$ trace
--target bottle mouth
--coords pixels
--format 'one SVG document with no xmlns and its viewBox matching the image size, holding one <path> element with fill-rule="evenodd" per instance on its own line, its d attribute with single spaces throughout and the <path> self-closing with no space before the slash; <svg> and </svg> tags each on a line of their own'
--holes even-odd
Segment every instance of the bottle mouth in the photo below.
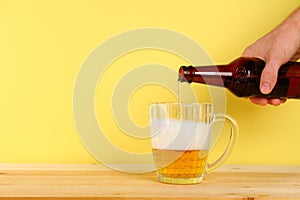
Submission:
<svg viewBox="0 0 300 200">
<path fill-rule="evenodd" d="M 187 82 L 187 80 L 184 75 L 185 75 L 185 69 L 188 67 L 184 66 L 182 66 L 179 68 L 178 75 L 178 81 L 183 82 Z"/>
</svg>

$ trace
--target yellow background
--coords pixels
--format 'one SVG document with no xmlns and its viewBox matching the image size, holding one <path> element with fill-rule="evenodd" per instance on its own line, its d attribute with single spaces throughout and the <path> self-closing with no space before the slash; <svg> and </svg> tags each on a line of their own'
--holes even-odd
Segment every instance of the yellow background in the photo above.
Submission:
<svg viewBox="0 0 300 200">
<path fill-rule="evenodd" d="M 80 142 L 73 119 L 72 98 L 76 77 L 83 62 L 92 50 L 111 37 L 125 31 L 147 27 L 159 27 L 176 31 L 191 38 L 204 48 L 215 63 L 227 63 L 240 56 L 246 47 L 280 23 L 293 10 L 299 5 L 299 0 L 254 0 L 250 1 L 230 0 L 226 1 L 218 0 L 205 1 L 201 0 L 174 1 L 164 0 L 141 1 L 135 0 L 122 1 L 110 0 L 96 0 L 32 1 L 0 0 L 0 93 L 0 163 L 93 163 L 97 162 L 86 150 Z M 290 100 L 284 105 L 277 107 L 270 106 L 262 107 L 252 104 L 248 100 L 235 97 L 227 92 L 227 112 L 239 122 L 240 130 L 238 143 L 227 163 L 254 164 L 300 164 L 300 124 L 299 120 L 300 100 Z M 110 109 L 106 105 L 110 106 L 111 92 L 119 77 L 132 67 L 151 62 L 164 64 L 175 69 L 185 61 L 174 55 L 158 51 L 142 51 L 123 56 L 113 64 L 111 73 L 107 73 L 99 83 L 95 98 L 98 120 L 106 120 L 104 128 L 115 133 L 110 136 L 120 146 L 136 152 L 144 145 L 133 145 L 120 135 L 111 117 Z M 134 92 L 130 102 L 129 110 L 133 122 L 141 126 L 147 126 L 147 107 L 149 102 L 158 101 L 176 101 L 175 96 L 159 86 L 145 86 Z M 101 99 L 99 93 L 100 89 L 108 97 Z M 118 66 L 123 66 L 122 71 L 114 76 L 112 72 L 118 72 Z M 204 96 L 201 100 L 208 101 Z M 106 108 L 105 112 L 99 111 Z"/>
</svg>

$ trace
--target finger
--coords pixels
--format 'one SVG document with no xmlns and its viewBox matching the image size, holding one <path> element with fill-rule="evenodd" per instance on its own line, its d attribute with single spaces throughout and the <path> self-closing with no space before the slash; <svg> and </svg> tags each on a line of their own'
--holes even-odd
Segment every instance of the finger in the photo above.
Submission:
<svg viewBox="0 0 300 200">
<path fill-rule="evenodd" d="M 268 100 L 265 98 L 253 97 L 251 97 L 249 98 L 252 103 L 259 105 L 264 106 L 268 104 Z"/>
<path fill-rule="evenodd" d="M 276 106 L 278 106 L 286 102 L 287 100 L 288 99 L 279 98 L 281 99 L 273 98 L 270 99 L 258 97 L 251 97 L 249 98 L 252 103 L 259 105 L 264 106 L 268 104 Z"/>
<path fill-rule="evenodd" d="M 262 71 L 260 83 L 260 89 L 263 94 L 269 94 L 273 89 L 277 81 L 278 71 L 281 65 L 282 64 L 280 64 L 276 62 L 266 62 L 266 64 L 264 70 Z"/>
<path fill-rule="evenodd" d="M 282 99 L 281 97 L 281 99 L 277 99 L 277 97 L 275 100 L 275 98 L 273 99 L 268 99 L 268 103 L 275 106 L 278 106 L 286 102 L 286 99 Z"/>
<path fill-rule="evenodd" d="M 281 103 L 285 103 L 287 100 L 288 99 L 281 99 Z"/>
<path fill-rule="evenodd" d="M 276 106 L 279 106 L 281 103 L 281 99 L 268 99 L 268 104 Z"/>
</svg>

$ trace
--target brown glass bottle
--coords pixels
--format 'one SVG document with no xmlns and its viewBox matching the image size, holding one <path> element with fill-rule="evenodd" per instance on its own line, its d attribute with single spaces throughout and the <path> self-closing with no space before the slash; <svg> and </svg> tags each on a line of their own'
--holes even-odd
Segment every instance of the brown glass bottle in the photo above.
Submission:
<svg viewBox="0 0 300 200">
<path fill-rule="evenodd" d="M 179 82 L 193 82 L 228 88 L 232 93 L 239 97 L 245 97 L 256 96 L 268 98 L 296 98 L 300 99 L 300 62 L 288 62 L 280 67 L 278 74 L 278 79 L 274 88 L 270 94 L 262 94 L 259 89 L 261 72 L 264 68 L 265 64 L 263 60 L 256 58 L 241 57 L 226 65 L 204 66 L 199 66 L 195 67 L 191 66 L 182 66 L 179 70 Z"/>
</svg>

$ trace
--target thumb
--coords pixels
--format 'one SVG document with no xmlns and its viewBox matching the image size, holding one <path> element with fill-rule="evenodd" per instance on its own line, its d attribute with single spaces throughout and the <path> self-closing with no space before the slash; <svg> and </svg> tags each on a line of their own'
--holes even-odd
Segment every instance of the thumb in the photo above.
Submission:
<svg viewBox="0 0 300 200">
<path fill-rule="evenodd" d="M 274 61 L 270 62 L 266 62 L 266 64 L 264 70 L 262 71 L 260 83 L 260 91 L 264 94 L 268 94 L 272 91 L 275 86 L 277 81 L 278 71 L 281 65 L 279 62 L 275 62 Z"/>
</svg>

